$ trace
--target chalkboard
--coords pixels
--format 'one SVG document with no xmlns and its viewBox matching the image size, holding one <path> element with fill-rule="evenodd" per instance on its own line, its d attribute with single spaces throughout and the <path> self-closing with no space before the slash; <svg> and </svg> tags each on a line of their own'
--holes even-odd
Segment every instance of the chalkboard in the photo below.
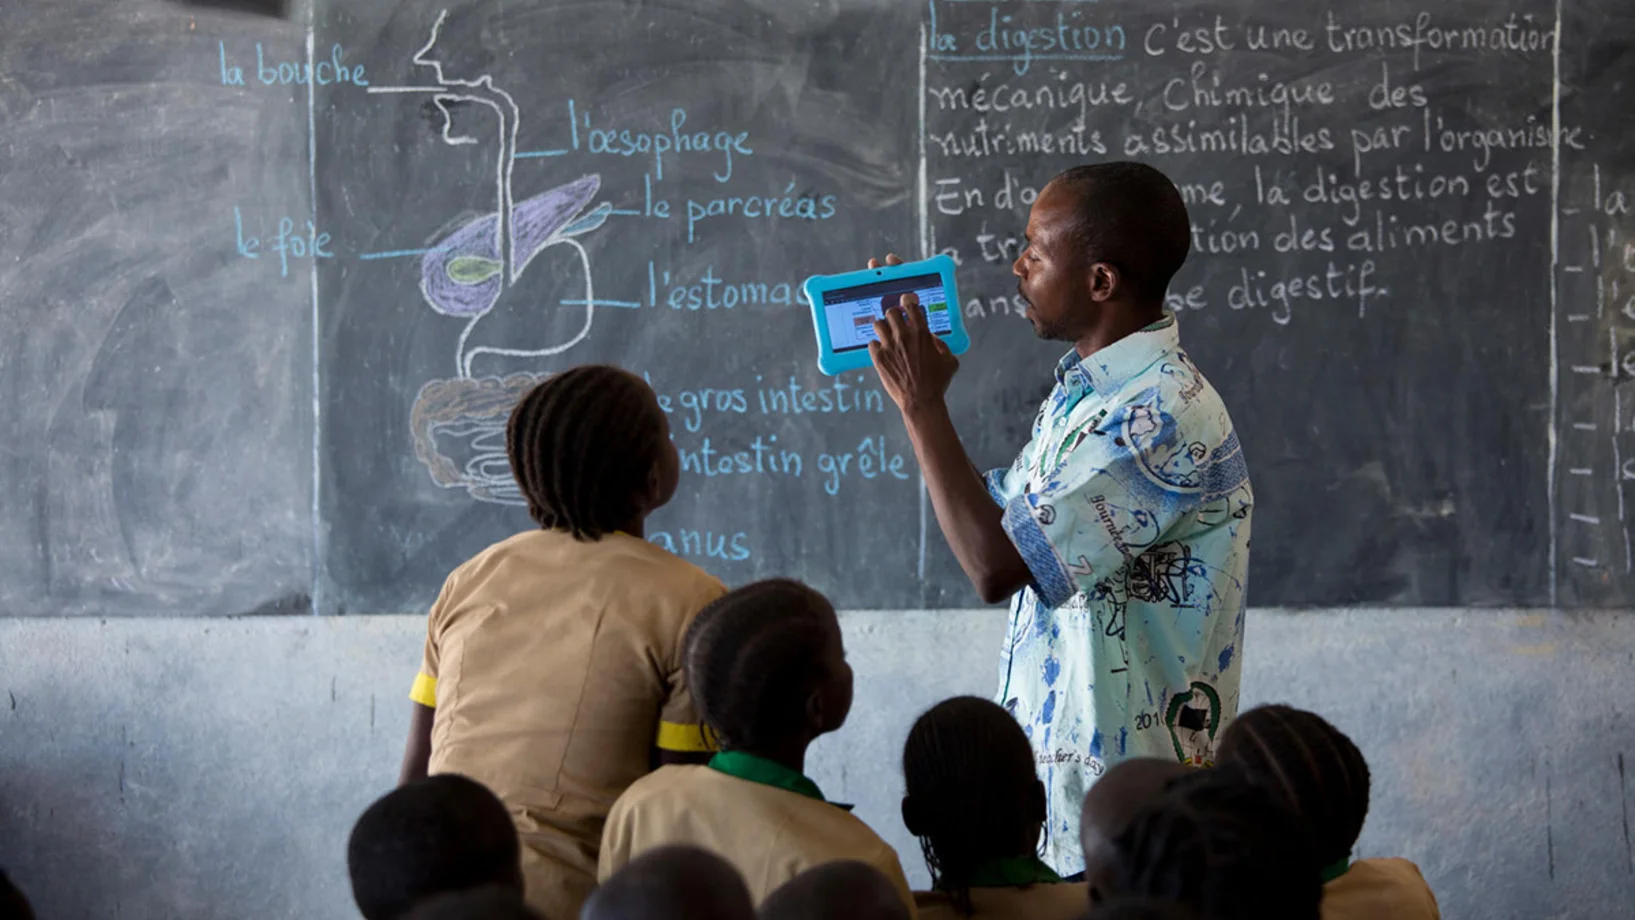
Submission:
<svg viewBox="0 0 1635 920">
<path fill-rule="evenodd" d="M 294 87 L 249 93 L 218 80 L 218 51 L 224 40 L 271 60 L 302 58 L 302 30 L 286 23 L 149 3 L 0 3 L 0 362 L 4 489 L 0 494 L 0 615 L 282 613 L 309 609 L 312 586 L 310 290 L 281 281 L 273 254 L 252 261 L 235 252 L 235 221 L 250 235 L 284 214 L 309 217 L 304 108 Z"/>
<path fill-rule="evenodd" d="M 1194 220 L 1194 254 L 1170 293 L 1186 346 L 1232 410 L 1258 494 L 1250 596 L 1254 605 L 1620 605 L 1635 597 L 1625 481 L 1635 476 L 1635 400 L 1622 395 L 1635 369 L 1635 150 L 1626 145 L 1635 12 L 1615 1 L 1338 5 L 1247 2 L 1152 6 L 1064 0 L 595 3 L 317 2 L 291 25 L 75 0 L 42 17 L 0 12 L 33 40 L 0 49 L 0 206 L 6 364 L 17 398 L 6 408 L 14 474 L 0 593 L 20 612 L 420 611 L 455 564 L 529 523 L 503 462 L 503 418 L 524 388 L 575 363 L 613 362 L 648 376 L 668 411 L 685 466 L 680 495 L 650 522 L 649 536 L 735 583 L 779 573 L 808 579 L 848 608 L 966 607 L 976 602 L 931 517 L 901 423 L 869 373 L 819 375 L 798 282 L 884 252 L 955 255 L 973 345 L 949 399 L 975 461 L 1005 465 L 1022 445 L 1064 345 L 1034 340 L 1009 272 L 1030 201 L 1050 175 L 1079 162 L 1131 158 L 1158 165 L 1180 185 Z M 78 122 L 50 113 L 74 99 Z"/>
</svg>

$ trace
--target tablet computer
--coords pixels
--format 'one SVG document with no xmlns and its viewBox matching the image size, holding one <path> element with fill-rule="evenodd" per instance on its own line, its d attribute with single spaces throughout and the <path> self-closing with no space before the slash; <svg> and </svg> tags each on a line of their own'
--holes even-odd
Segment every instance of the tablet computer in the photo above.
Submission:
<svg viewBox="0 0 1635 920">
<path fill-rule="evenodd" d="M 811 307 L 818 347 L 818 367 L 828 375 L 871 365 L 868 344 L 876 339 L 873 323 L 884 316 L 885 310 L 898 304 L 902 293 L 914 292 L 925 311 L 930 331 L 944 341 L 952 352 L 959 355 L 969 348 L 969 338 L 964 327 L 954 279 L 954 263 L 948 255 L 939 255 L 926 260 L 832 275 L 815 275 L 804 281 L 803 290 Z"/>
</svg>

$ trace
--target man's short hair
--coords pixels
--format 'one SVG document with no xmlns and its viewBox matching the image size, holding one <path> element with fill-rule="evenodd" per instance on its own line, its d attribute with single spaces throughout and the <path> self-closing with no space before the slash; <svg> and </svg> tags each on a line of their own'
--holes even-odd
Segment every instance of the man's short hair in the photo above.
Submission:
<svg viewBox="0 0 1635 920">
<path fill-rule="evenodd" d="M 1124 161 L 1080 166 L 1061 172 L 1051 183 L 1073 193 L 1078 206 L 1067 244 L 1087 263 L 1104 262 L 1114 265 L 1141 302 L 1161 303 L 1171 280 L 1185 262 L 1191 247 L 1191 226 L 1183 198 L 1173 182 L 1160 171 L 1142 163 Z"/>
</svg>

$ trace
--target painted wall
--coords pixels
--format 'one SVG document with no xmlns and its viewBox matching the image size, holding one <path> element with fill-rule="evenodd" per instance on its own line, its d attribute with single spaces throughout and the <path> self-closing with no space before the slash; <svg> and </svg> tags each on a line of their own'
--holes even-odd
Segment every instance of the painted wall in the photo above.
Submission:
<svg viewBox="0 0 1635 920">
<path fill-rule="evenodd" d="M 356 815 L 393 781 L 406 725 L 408 684 L 418 661 L 422 622 L 415 618 L 158 620 L 0 620 L 0 858 L 46 918 L 352 918 L 344 865 L 344 840 Z M 1375 770 L 1373 809 L 1360 846 L 1363 855 L 1403 855 L 1420 862 L 1450 918 L 1628 917 L 1635 883 L 1628 817 L 1635 748 L 1635 616 L 1419 610 L 1415 611 L 1255 612 L 1250 619 L 1244 686 L 1245 702 L 1285 701 L 1321 711 L 1358 740 Z M 991 692 L 1004 617 L 985 611 L 847 613 L 848 649 L 858 676 L 857 708 L 845 729 L 814 748 L 811 770 L 830 796 L 858 803 L 858 813 L 896 844 L 912 877 L 925 878 L 917 847 L 897 820 L 901 741 L 917 712 L 949 694 Z"/>
</svg>

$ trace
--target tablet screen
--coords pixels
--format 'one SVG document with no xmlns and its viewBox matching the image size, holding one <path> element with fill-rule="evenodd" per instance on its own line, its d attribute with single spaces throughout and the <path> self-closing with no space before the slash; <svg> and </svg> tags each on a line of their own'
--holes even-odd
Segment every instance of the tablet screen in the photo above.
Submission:
<svg viewBox="0 0 1635 920">
<path fill-rule="evenodd" d="M 941 275 L 926 274 L 828 291 L 823 294 L 824 312 L 834 353 L 841 353 L 865 348 L 876 338 L 873 326 L 874 321 L 883 317 L 885 309 L 897 305 L 903 293 L 914 292 L 926 312 L 930 331 L 939 335 L 951 332 L 952 326 Z"/>
</svg>

